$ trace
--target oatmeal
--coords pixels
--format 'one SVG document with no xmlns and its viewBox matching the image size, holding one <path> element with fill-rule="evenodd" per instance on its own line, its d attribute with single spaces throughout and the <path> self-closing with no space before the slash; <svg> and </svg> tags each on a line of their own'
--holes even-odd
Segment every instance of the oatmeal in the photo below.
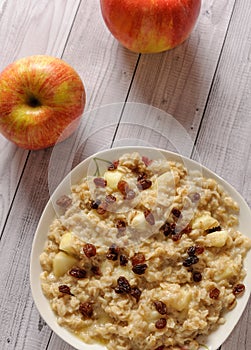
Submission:
<svg viewBox="0 0 251 350">
<path fill-rule="evenodd" d="M 63 213 L 51 223 L 45 248 L 39 259 L 42 267 L 41 281 L 42 289 L 57 317 L 58 323 L 81 338 L 87 343 L 102 343 L 110 350 L 154 350 L 183 349 L 195 350 L 199 348 L 198 336 L 208 334 L 224 323 L 224 315 L 236 306 L 239 297 L 245 292 L 243 260 L 251 246 L 251 240 L 236 229 L 238 222 L 238 206 L 215 180 L 205 178 L 197 171 L 188 171 L 183 164 L 162 159 L 152 161 L 137 153 L 131 153 L 114 160 L 102 175 L 84 177 L 81 182 L 73 186 L 70 195 L 58 198 L 57 205 L 61 206 Z"/>
</svg>

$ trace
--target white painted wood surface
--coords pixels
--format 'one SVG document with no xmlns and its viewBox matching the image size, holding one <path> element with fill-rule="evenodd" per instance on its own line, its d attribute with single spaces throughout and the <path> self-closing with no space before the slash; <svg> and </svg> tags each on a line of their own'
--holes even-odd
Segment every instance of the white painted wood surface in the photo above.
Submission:
<svg viewBox="0 0 251 350">
<path fill-rule="evenodd" d="M 35 54 L 48 54 L 63 58 L 78 71 L 86 86 L 87 98 L 86 113 L 82 121 L 80 132 L 81 140 L 75 135 L 57 148 L 32 152 L 21 150 L 0 136 L 0 293 L 1 297 L 0 310 L 0 350 L 68 350 L 73 349 L 57 337 L 40 318 L 32 299 L 29 284 L 29 258 L 33 237 L 38 221 L 51 192 L 70 168 L 87 156 L 105 147 L 138 142 L 177 151 L 200 161 L 235 186 L 251 206 L 251 63 L 250 58 L 251 36 L 250 18 L 251 14 L 251 0 L 204 0 L 199 20 L 190 38 L 181 46 L 169 52 L 153 55 L 137 55 L 121 47 L 109 33 L 102 20 L 98 0 L 8 0 L 3 2 L 0 14 L 0 69 L 20 57 Z M 251 317 L 249 304 L 237 327 L 221 349 L 226 350 L 247 350 L 251 348 Z M 159 109 L 150 114 L 144 111 L 144 103 Z M 105 117 L 94 108 L 115 103 L 112 107 L 104 107 Z M 125 109 L 124 102 L 130 102 Z"/>
</svg>

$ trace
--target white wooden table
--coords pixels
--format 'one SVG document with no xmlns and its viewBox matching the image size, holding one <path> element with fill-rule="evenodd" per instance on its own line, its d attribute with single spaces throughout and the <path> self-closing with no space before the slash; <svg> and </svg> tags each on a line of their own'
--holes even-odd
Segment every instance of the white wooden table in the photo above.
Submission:
<svg viewBox="0 0 251 350">
<path fill-rule="evenodd" d="M 21 57 L 34 54 L 48 54 L 63 58 L 77 70 L 84 82 L 87 94 L 87 104 L 85 110 L 87 114 L 95 108 L 113 103 L 135 102 L 154 106 L 162 110 L 161 114 L 137 120 L 138 126 L 123 113 L 113 120 L 105 119 L 106 126 L 102 127 L 104 121 L 100 115 L 91 119 L 84 118 L 94 134 L 76 150 L 70 165 L 75 166 L 80 160 L 106 146 L 116 145 L 118 140 L 125 139 L 129 142 L 139 139 L 151 145 L 178 151 L 182 154 L 198 160 L 232 184 L 251 206 L 251 0 L 204 0 L 197 25 L 189 39 L 181 46 L 171 51 L 153 55 L 139 55 L 128 51 L 119 45 L 110 34 L 105 26 L 100 12 L 98 0 L 3 0 L 0 4 L 0 70 L 13 61 Z M 0 313 L 0 350 L 68 350 L 72 348 L 58 338 L 40 318 L 31 296 L 29 281 L 29 260 L 34 233 L 50 193 L 68 168 L 61 169 L 61 158 L 56 161 L 52 172 L 50 160 L 54 149 L 32 152 L 20 149 L 0 136 Z M 251 302 L 232 334 L 222 346 L 220 350 L 251 350 Z M 172 135 L 176 135 L 170 144 L 168 138 Z M 171 120 L 165 117 L 165 112 L 172 116 Z M 65 147 L 70 156 L 71 149 Z"/>
</svg>

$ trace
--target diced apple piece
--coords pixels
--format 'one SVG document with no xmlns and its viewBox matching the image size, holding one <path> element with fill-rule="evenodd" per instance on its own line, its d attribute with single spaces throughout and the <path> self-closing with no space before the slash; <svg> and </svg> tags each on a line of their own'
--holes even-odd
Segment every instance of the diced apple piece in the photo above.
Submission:
<svg viewBox="0 0 251 350">
<path fill-rule="evenodd" d="M 223 247 L 226 243 L 228 236 L 228 231 L 224 230 L 220 231 L 216 231 L 209 234 L 205 237 L 205 241 L 204 245 L 208 247 L 216 247 L 218 248 Z"/>
<path fill-rule="evenodd" d="M 218 282 L 224 280 L 228 279 L 238 274 L 238 272 L 231 263 L 230 265 L 225 266 L 224 270 L 221 269 L 221 270 L 216 271 L 215 275 L 214 276 L 214 281 Z"/>
<path fill-rule="evenodd" d="M 143 212 L 137 212 L 136 216 L 132 219 L 131 224 L 131 226 L 135 229 L 139 231 L 144 231 L 148 229 L 149 228 L 149 224 L 147 222 L 145 218 L 145 216 Z"/>
<path fill-rule="evenodd" d="M 64 251 L 69 254 L 74 254 L 73 241 L 73 234 L 70 232 L 66 232 L 61 238 L 59 246 L 59 249 Z"/>
<path fill-rule="evenodd" d="M 53 260 L 53 272 L 56 277 L 59 277 L 65 274 L 77 261 L 77 259 L 69 255 L 64 252 L 60 252 L 58 253 L 57 253 Z"/>
<path fill-rule="evenodd" d="M 197 217 L 193 222 L 192 225 L 192 229 L 200 229 L 207 230 L 211 228 L 217 227 L 219 226 L 219 222 L 208 213 L 206 213 L 201 216 Z"/>
<path fill-rule="evenodd" d="M 113 171 L 107 171 L 104 173 L 104 177 L 107 182 L 107 186 L 111 188 L 112 190 L 116 190 L 117 188 L 118 183 L 121 179 L 123 175 L 124 174 L 117 170 Z"/>
<path fill-rule="evenodd" d="M 191 300 L 191 293 L 189 290 L 185 290 L 181 289 L 170 301 L 169 305 L 176 309 L 176 310 L 181 311 L 189 308 L 189 304 Z"/>
</svg>

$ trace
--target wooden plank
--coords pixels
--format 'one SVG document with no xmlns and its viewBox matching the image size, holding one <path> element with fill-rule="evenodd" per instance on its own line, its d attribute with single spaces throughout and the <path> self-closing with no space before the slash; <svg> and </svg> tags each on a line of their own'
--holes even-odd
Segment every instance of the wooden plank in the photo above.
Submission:
<svg viewBox="0 0 251 350">
<path fill-rule="evenodd" d="M 61 177 L 69 171 L 68 160 L 73 165 L 77 163 L 84 157 L 108 145 L 112 138 L 120 116 L 120 112 L 123 104 L 116 111 L 111 113 L 109 105 L 115 101 L 124 101 L 126 97 L 137 58 L 132 54 L 117 46 L 105 27 L 100 16 L 98 0 L 94 2 L 82 1 L 63 58 L 78 69 L 87 89 L 87 99 L 86 114 L 83 119 L 83 124 L 76 135 L 54 148 L 30 153 L 21 180 L 8 220 L 3 233 L 0 246 L 1 252 L 8 252 L 8 254 L 0 254 L 0 265 L 2 266 L 0 286 L 1 300 L 0 312 L 4 315 L 0 338 L 0 348 L 9 350 L 24 349 L 31 349 L 35 350 L 51 348 L 53 349 L 70 348 L 54 334 L 50 341 L 51 331 L 40 318 L 31 297 L 27 275 L 29 268 L 29 254 L 34 234 L 39 218 L 52 190 L 54 189 Z M 99 105 L 108 105 L 106 113 L 94 110 Z M 55 162 L 50 162 L 52 154 L 57 157 Z M 89 136 L 89 140 L 85 141 L 86 136 Z"/>
<path fill-rule="evenodd" d="M 189 39 L 182 45 L 168 52 L 152 55 L 141 55 L 137 70 L 128 99 L 129 102 L 139 102 L 151 105 L 165 111 L 173 117 L 173 123 L 168 117 L 164 122 L 164 116 L 161 122 L 156 118 L 152 118 L 152 123 L 153 133 L 149 135 L 149 129 L 141 132 L 141 137 L 154 144 L 154 140 L 156 136 L 154 130 L 156 125 L 161 124 L 162 134 L 165 133 L 165 137 L 161 141 L 160 146 L 171 150 L 175 150 L 184 155 L 191 155 L 192 149 L 192 140 L 194 141 L 198 132 L 201 120 L 205 107 L 219 57 L 235 1 L 217 1 L 208 0 L 202 2 L 202 7 L 199 19 L 196 26 Z M 168 143 L 168 138 L 175 133 L 177 135 L 175 144 Z M 123 127 L 122 131 L 126 138 L 126 131 Z M 117 138 L 123 137 L 121 133 L 118 133 Z M 150 122 L 150 115 L 147 120 L 148 125 Z M 224 17 L 222 14 L 224 10 Z"/>
<path fill-rule="evenodd" d="M 2 70 L 9 64 L 15 60 L 25 56 L 36 54 L 47 54 L 59 57 L 62 55 L 74 17 L 79 5 L 80 0 L 33 1 L 31 0 L 24 1 L 16 0 L 3 2 L 0 13 L 0 42 L 1 46 L 0 63 L 0 70 Z M 16 190 L 26 160 L 29 153 L 18 148 L 5 139 L 1 134 L 0 136 L 0 182 L 2 190 L 0 194 L 0 220 L 1 218 L 0 232 L 1 232 Z"/>
<path fill-rule="evenodd" d="M 221 58 L 216 74 L 212 90 L 203 120 L 198 140 L 196 145 L 200 161 L 228 181 L 237 189 L 251 207 L 251 138 L 250 140 L 251 130 L 250 114 L 251 108 L 251 67 L 250 58 L 251 36 L 250 20 L 251 12 L 251 3 L 247 0 L 236 2 Z M 250 309 L 251 303 L 251 298 L 247 307 L 238 325 L 222 347 L 221 350 L 246 350 L 251 348 L 251 333 L 250 335 L 251 319 Z"/>
</svg>

